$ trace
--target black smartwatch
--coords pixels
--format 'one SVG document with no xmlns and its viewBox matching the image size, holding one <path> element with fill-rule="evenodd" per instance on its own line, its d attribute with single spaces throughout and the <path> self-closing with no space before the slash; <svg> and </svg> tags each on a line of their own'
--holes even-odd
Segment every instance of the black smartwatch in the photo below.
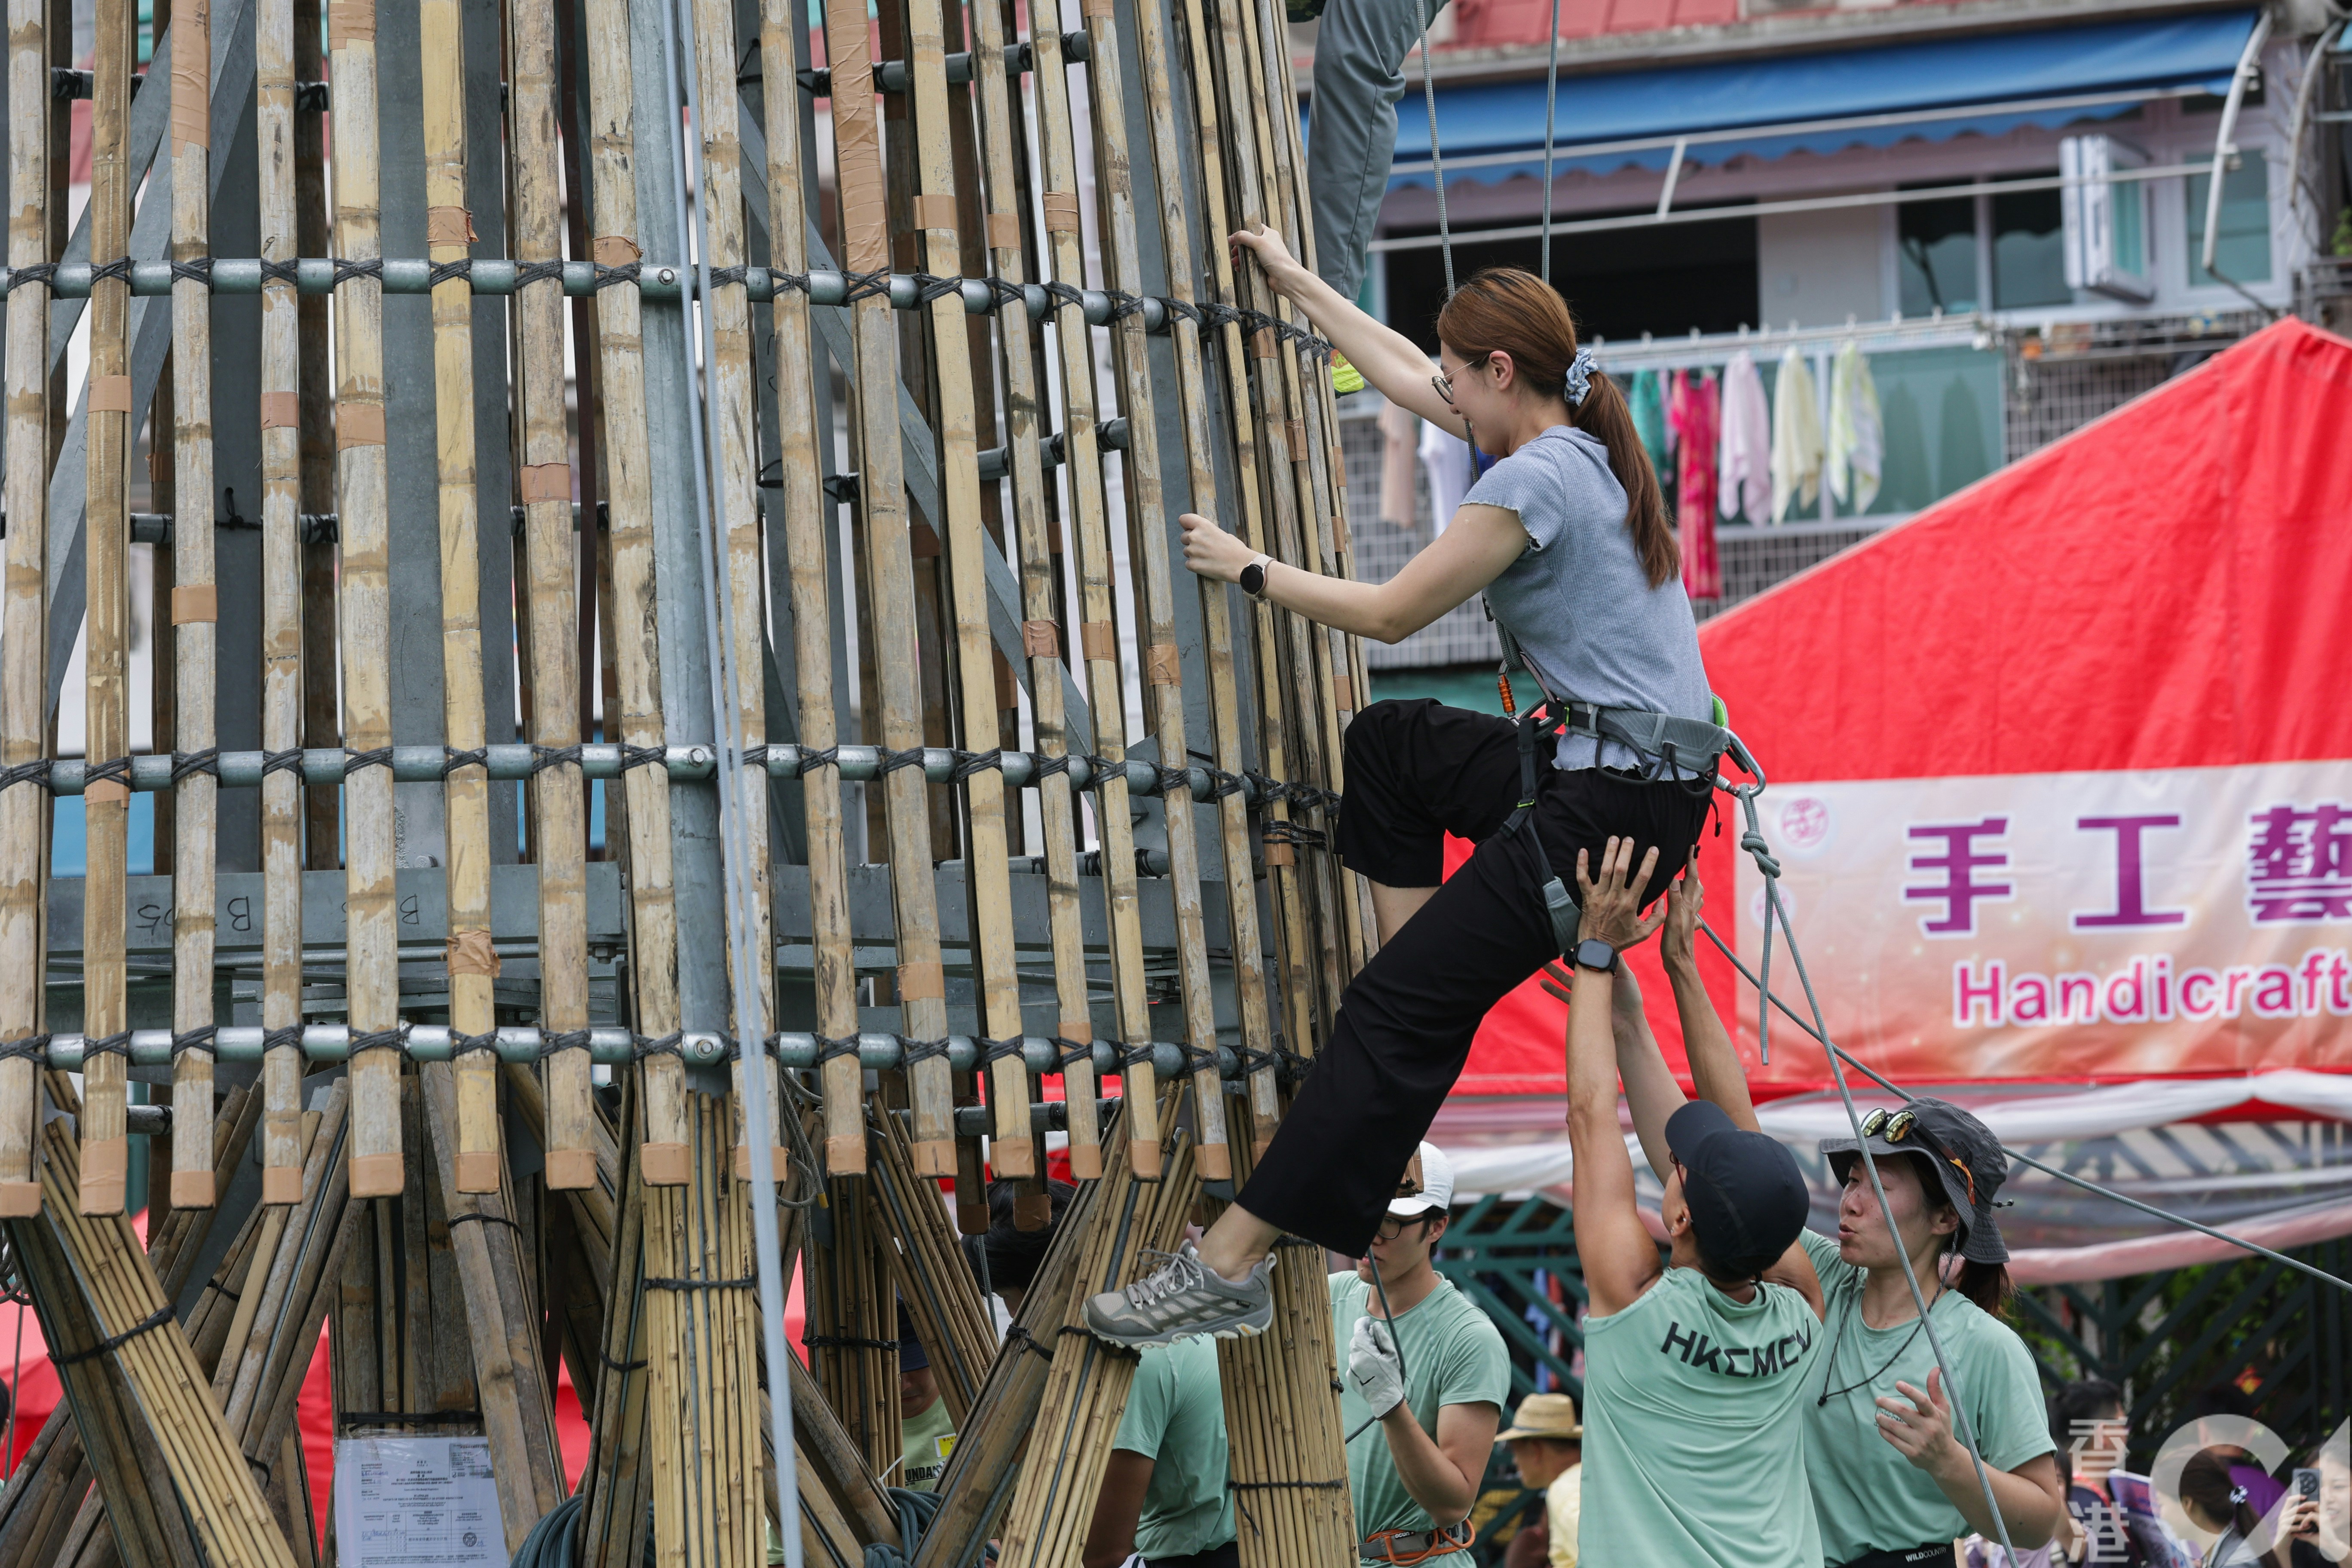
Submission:
<svg viewBox="0 0 2352 1568">
<path fill-rule="evenodd" d="M 1263 597 L 1265 588 L 1265 569 L 1271 563 L 1271 558 L 1261 554 L 1255 559 L 1239 573 L 1237 582 L 1245 593 L 1254 597 Z"/>
<path fill-rule="evenodd" d="M 1597 938 L 1585 938 L 1577 944 L 1573 956 L 1575 963 L 1581 968 L 1607 972 L 1613 969 L 1617 956 L 1616 950 L 1607 942 Z"/>
</svg>

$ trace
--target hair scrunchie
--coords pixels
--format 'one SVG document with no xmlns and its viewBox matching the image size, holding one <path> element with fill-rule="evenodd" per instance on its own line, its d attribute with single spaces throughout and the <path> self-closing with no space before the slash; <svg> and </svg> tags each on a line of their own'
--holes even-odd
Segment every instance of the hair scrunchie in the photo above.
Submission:
<svg viewBox="0 0 2352 1568">
<path fill-rule="evenodd" d="M 1570 408 L 1579 407 L 1588 394 L 1594 367 L 1594 356 L 1590 349 L 1579 348 L 1564 376 L 1564 397 Z"/>
</svg>

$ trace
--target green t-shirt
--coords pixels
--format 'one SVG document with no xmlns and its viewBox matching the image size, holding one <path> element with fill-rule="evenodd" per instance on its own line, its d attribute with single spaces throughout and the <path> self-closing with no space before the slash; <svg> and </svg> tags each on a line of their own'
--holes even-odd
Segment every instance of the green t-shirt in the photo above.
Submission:
<svg viewBox="0 0 2352 1568">
<path fill-rule="evenodd" d="M 1801 1409 L 1822 1327 L 1801 1294 L 1788 1287 L 1764 1283 L 1746 1306 L 1732 1300 L 1695 1268 L 1672 1268 L 1629 1308 L 1584 1321 L 1586 1372 L 1580 1556 L 1581 1568 L 1818 1568 L 1823 1560 L 1806 1482 Z"/>
<path fill-rule="evenodd" d="M 1153 1458 L 1154 1464 L 1135 1535 L 1134 1549 L 1148 1560 L 1188 1556 L 1235 1540 L 1234 1511 L 1229 1489 L 1228 1444 L 1215 1341 L 1206 1336 L 1144 1349 L 1113 1447 Z"/>
<path fill-rule="evenodd" d="M 1826 1562 L 1836 1565 L 1870 1552 L 1947 1541 L 1970 1532 L 1970 1527 L 1927 1473 L 1913 1465 L 1877 1430 L 1878 1395 L 1898 1396 L 1898 1381 L 1924 1391 L 1936 1355 L 1916 1316 L 1887 1329 L 1871 1329 L 1861 1320 L 1860 1299 L 1865 1270 L 1842 1260 L 1836 1241 L 1807 1230 L 1801 1237 L 1822 1283 L 1828 1311 L 1823 1338 L 1828 1348 L 1809 1373 L 1804 1415 L 1808 1469 Z M 1957 1292 L 1946 1290 L 1931 1304 L 1930 1316 L 1957 1376 L 1986 1463 L 2006 1471 L 2054 1450 L 2034 1362 L 2018 1333 Z"/>
<path fill-rule="evenodd" d="M 923 1413 L 902 1422 L 902 1479 L 898 1484 L 913 1490 L 929 1491 L 934 1489 L 957 1441 L 951 1416 L 943 1397 L 937 1397 Z"/>
<path fill-rule="evenodd" d="M 1435 1437 L 1440 1406 L 1484 1403 L 1501 1410 L 1510 1398 L 1511 1367 L 1502 1336 L 1487 1316 L 1442 1277 L 1432 1294 L 1393 1321 L 1404 1366 L 1406 1401 L 1422 1429 Z M 1436 1521 L 1405 1490 L 1382 1431 L 1375 1426 L 1348 1446 L 1349 1479 L 1360 1540 L 1387 1530 L 1420 1531 L 1433 1529 Z M 1376 1301 L 1371 1286 L 1349 1271 L 1330 1276 L 1335 1352 L 1342 1371 L 1341 1432 L 1353 1433 L 1372 1414 L 1343 1373 L 1356 1323 Z M 1431 1558 L 1422 1568 L 1472 1568 L 1467 1552 Z"/>
</svg>

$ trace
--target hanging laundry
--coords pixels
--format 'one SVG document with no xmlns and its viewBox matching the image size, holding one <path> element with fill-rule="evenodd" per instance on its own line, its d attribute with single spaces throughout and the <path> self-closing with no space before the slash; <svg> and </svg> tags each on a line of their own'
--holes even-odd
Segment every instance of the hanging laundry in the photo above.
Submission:
<svg viewBox="0 0 2352 1568">
<path fill-rule="evenodd" d="M 1431 422 L 1423 421 L 1418 449 L 1430 490 L 1433 537 L 1443 532 L 1452 520 L 1475 479 L 1474 457 L 1469 444 Z"/>
<path fill-rule="evenodd" d="M 1719 420 L 1718 386 L 1712 378 L 1692 372 L 1675 372 L 1670 376 L 1666 412 L 1667 437 L 1676 452 L 1676 519 L 1686 592 L 1693 600 L 1718 600 L 1722 594 L 1716 535 L 1717 458 L 1717 447 Z"/>
<path fill-rule="evenodd" d="M 1416 468 L 1417 428 L 1422 421 L 1401 405 L 1384 402 L 1377 420 L 1382 441 L 1382 455 L 1380 512 L 1382 521 L 1402 529 L 1411 530 L 1415 524 L 1418 481 Z"/>
<path fill-rule="evenodd" d="M 1666 417 L 1667 386 L 1665 371 L 1638 371 L 1631 375 L 1629 407 L 1636 433 L 1654 467 L 1663 474 L 1670 451 L 1671 437 Z"/>
<path fill-rule="evenodd" d="M 1882 469 L 1883 429 L 1878 396 L 1869 365 L 1855 342 L 1850 339 L 1840 350 L 1832 366 L 1830 421 L 1827 434 L 1826 480 L 1831 495 L 1843 506 L 1852 489 L 1852 513 L 1866 513 L 1879 491 Z"/>
<path fill-rule="evenodd" d="M 1769 516 L 1770 502 L 1770 411 L 1760 376 L 1750 352 L 1743 349 L 1735 353 L 1724 370 L 1720 390 L 1720 441 L 1717 506 L 1723 518 L 1761 522 Z"/>
<path fill-rule="evenodd" d="M 1807 359 L 1791 344 L 1780 363 L 1775 392 L 1770 459 L 1772 522 L 1783 522 L 1792 505 L 1811 510 L 1818 502 L 1823 447 L 1818 386 Z"/>
</svg>

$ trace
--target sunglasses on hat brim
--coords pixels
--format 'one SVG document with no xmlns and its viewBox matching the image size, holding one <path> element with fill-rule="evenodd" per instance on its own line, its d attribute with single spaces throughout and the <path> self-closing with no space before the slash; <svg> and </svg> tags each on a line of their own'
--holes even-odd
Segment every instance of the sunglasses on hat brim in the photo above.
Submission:
<svg viewBox="0 0 2352 1568">
<path fill-rule="evenodd" d="M 1909 1108 L 1891 1112 L 1883 1108 L 1872 1110 L 1861 1122 L 1863 1136 L 1898 1147 L 1912 1140 L 1932 1158 L 1942 1159 L 1963 1174 L 1971 1212 L 1979 1206 L 1972 1172 L 1967 1163 L 1950 1152 Z"/>
</svg>

